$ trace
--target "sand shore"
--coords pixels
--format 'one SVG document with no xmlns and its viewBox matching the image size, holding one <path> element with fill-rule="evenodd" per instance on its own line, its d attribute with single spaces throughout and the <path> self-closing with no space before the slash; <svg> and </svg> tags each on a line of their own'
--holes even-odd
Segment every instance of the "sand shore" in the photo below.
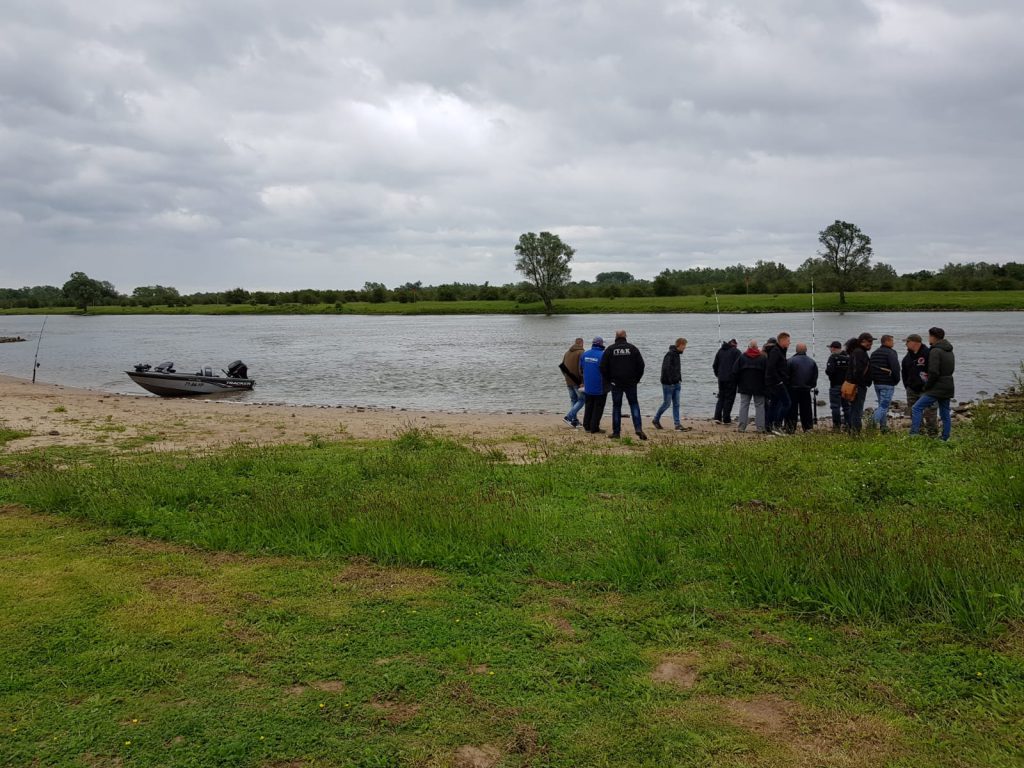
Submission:
<svg viewBox="0 0 1024 768">
<path fill-rule="evenodd" d="M 480 444 L 501 448 L 511 455 L 526 456 L 554 448 L 616 450 L 618 444 L 604 437 L 566 428 L 559 414 L 489 414 L 403 411 L 399 409 L 243 404 L 223 398 L 163 398 L 142 394 L 135 396 L 81 389 L 0 375 L 0 425 L 32 434 L 6 443 L 5 451 L 17 451 L 56 446 L 108 446 L 114 449 L 209 450 L 237 443 L 260 444 L 305 443 L 315 440 L 391 439 L 414 427 Z M 651 439 L 643 445 L 683 442 L 715 442 L 731 439 L 759 439 L 752 434 L 738 434 L 734 427 L 716 425 L 708 420 L 683 419 L 692 432 L 656 431 L 650 424 L 650 414 L 645 414 L 645 429 Z M 610 429 L 610 402 L 602 426 Z M 623 435 L 633 435 L 627 419 L 623 426 Z"/>
</svg>

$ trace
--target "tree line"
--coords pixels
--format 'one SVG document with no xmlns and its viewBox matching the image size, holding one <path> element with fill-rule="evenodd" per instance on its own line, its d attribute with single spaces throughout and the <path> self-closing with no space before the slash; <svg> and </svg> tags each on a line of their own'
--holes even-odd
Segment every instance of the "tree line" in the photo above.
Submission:
<svg viewBox="0 0 1024 768">
<path fill-rule="evenodd" d="M 138 286 L 129 293 L 119 293 L 113 284 L 76 271 L 60 288 L 53 285 L 0 289 L 0 308 L 77 307 L 85 311 L 89 306 L 181 306 L 222 304 L 285 305 L 342 305 L 349 303 L 491 301 L 503 300 L 524 303 L 543 301 L 550 311 L 553 299 L 570 298 L 660 297 L 711 294 L 769 294 L 810 292 L 812 281 L 817 291 L 846 291 L 932 291 L 1024 290 L 1024 264 L 1015 262 L 1000 264 L 981 262 L 949 264 L 936 271 L 922 270 L 900 275 L 889 263 L 871 263 L 871 240 L 854 225 L 838 220 L 818 234 L 823 249 L 794 270 L 779 262 L 759 260 L 752 265 L 666 269 L 649 280 L 624 271 L 601 272 L 592 280 L 571 280 L 570 262 L 576 251 L 551 233 L 524 233 L 515 247 L 517 268 L 527 280 L 499 285 L 454 282 L 428 286 L 419 281 L 388 286 L 378 282 L 368 282 L 360 289 L 305 289 L 289 291 L 251 291 L 238 287 L 223 291 L 182 294 L 174 287 L 158 285 Z"/>
</svg>

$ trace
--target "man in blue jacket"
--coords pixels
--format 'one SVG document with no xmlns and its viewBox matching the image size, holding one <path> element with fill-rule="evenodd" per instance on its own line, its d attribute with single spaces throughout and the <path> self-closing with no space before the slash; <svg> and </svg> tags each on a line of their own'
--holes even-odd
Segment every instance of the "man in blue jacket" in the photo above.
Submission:
<svg viewBox="0 0 1024 768">
<path fill-rule="evenodd" d="M 593 339 L 591 348 L 582 355 L 581 362 L 585 400 L 583 426 L 585 431 L 589 433 L 601 433 L 600 423 L 606 403 L 608 390 L 601 372 L 601 362 L 605 348 L 603 337 L 598 336 Z"/>
<path fill-rule="evenodd" d="M 869 359 L 871 379 L 876 391 L 877 405 L 873 416 L 873 420 L 879 429 L 884 432 L 888 431 L 887 415 L 893 396 L 896 385 L 900 383 L 901 377 L 901 365 L 898 355 L 894 349 L 894 336 L 886 334 L 882 336 L 879 348 L 872 352 Z"/>
</svg>

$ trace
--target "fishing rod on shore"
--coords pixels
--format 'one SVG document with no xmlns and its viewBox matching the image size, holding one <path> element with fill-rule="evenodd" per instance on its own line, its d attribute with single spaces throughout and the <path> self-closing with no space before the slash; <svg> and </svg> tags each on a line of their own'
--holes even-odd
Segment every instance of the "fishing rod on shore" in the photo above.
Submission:
<svg viewBox="0 0 1024 768">
<path fill-rule="evenodd" d="M 721 344 L 723 341 L 721 327 L 721 316 L 720 311 L 719 300 L 717 294 L 717 289 L 713 287 L 713 291 L 716 304 L 716 310 L 718 325 L 718 329 L 719 343 Z"/>
<path fill-rule="evenodd" d="M 48 316 L 44 316 L 44 318 L 37 342 L 35 353 L 32 377 L 32 383 L 36 383 L 36 374 L 37 368 L 41 365 L 38 361 L 41 342 L 46 323 L 48 319 Z"/>
<path fill-rule="evenodd" d="M 814 279 L 812 277 L 810 281 L 811 295 L 812 325 L 812 334 L 811 357 L 816 360 L 816 328 Z M 817 402 L 819 391 L 816 386 L 812 393 L 813 411 L 813 422 L 816 426 L 818 422 L 818 404 Z"/>
</svg>

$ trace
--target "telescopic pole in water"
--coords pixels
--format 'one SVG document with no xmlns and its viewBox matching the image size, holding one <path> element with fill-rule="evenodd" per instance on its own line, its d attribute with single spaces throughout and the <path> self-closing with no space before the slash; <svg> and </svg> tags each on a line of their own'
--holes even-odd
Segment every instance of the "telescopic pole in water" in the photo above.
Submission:
<svg viewBox="0 0 1024 768">
<path fill-rule="evenodd" d="M 811 290 L 812 327 L 812 334 L 811 357 L 815 360 L 816 350 L 816 338 L 815 315 L 815 303 L 814 282 L 812 277 L 810 282 Z M 816 426 L 818 422 L 817 406 L 818 390 L 816 386 L 812 393 L 813 403 L 813 422 Z"/>
<path fill-rule="evenodd" d="M 39 366 L 38 358 L 39 356 L 39 351 L 43 334 L 48 316 L 44 316 L 44 320 L 42 324 L 36 348 L 35 353 L 32 377 L 32 383 L 34 384 L 36 380 L 36 370 Z"/>
<path fill-rule="evenodd" d="M 719 343 L 721 344 L 723 340 L 722 338 L 720 309 L 719 302 L 717 294 L 717 289 L 713 288 L 713 291 L 716 304 L 716 312 L 718 324 L 718 329 Z"/>
</svg>

